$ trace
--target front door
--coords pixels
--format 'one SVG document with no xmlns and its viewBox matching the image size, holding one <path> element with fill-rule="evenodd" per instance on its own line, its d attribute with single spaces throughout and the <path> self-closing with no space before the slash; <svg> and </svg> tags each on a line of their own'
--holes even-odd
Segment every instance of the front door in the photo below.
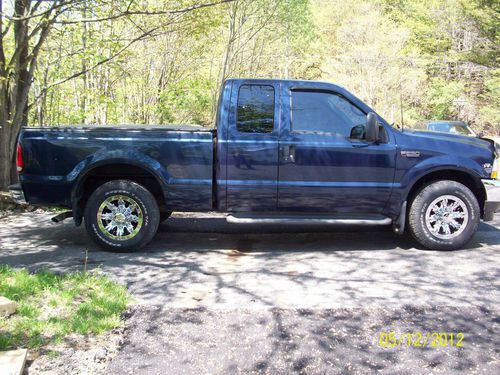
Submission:
<svg viewBox="0 0 500 375">
<path fill-rule="evenodd" d="M 254 81 L 246 83 L 243 81 L 240 85 L 235 84 L 232 90 L 230 115 L 227 142 L 227 159 L 226 163 L 227 173 L 227 210 L 235 212 L 250 211 L 275 211 L 277 206 L 278 164 L 278 145 L 279 111 L 276 105 L 279 92 L 279 84 L 265 82 L 261 84 Z"/>
<path fill-rule="evenodd" d="M 334 92 L 309 90 L 297 90 L 288 92 L 290 107 L 290 126 L 282 130 L 280 138 L 279 193 L 278 208 L 285 211 L 301 211 L 352 214 L 381 213 L 392 191 L 395 169 L 395 144 L 388 139 L 380 144 L 371 144 L 350 138 L 352 128 L 366 123 L 366 113 L 342 96 Z"/>
</svg>

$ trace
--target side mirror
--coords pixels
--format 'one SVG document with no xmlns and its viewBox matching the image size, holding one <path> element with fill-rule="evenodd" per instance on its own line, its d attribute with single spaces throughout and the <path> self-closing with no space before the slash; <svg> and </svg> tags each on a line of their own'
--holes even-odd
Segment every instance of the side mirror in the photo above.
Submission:
<svg viewBox="0 0 500 375">
<path fill-rule="evenodd" d="M 365 125 L 363 124 L 359 125 L 357 125 L 352 128 L 351 130 L 350 137 L 348 138 L 353 139 L 363 140 L 365 137 Z"/>
<path fill-rule="evenodd" d="M 377 142 L 379 138 L 379 127 L 376 114 L 372 112 L 371 112 L 367 114 L 367 116 L 365 130 L 365 135 L 366 141 L 371 142 Z"/>
</svg>

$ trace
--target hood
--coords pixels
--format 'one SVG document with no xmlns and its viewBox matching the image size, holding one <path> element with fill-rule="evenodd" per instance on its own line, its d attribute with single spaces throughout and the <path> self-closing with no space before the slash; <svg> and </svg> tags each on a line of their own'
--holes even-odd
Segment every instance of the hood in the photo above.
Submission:
<svg viewBox="0 0 500 375">
<path fill-rule="evenodd" d="M 495 147 L 495 143 L 493 140 L 485 138 L 480 138 L 467 136 L 448 133 L 443 133 L 430 131 L 410 129 L 404 129 L 403 133 L 407 135 L 414 136 L 436 140 L 448 141 L 460 143 L 462 144 L 476 146 L 485 149 L 489 150 L 493 153 L 496 153 Z"/>
</svg>

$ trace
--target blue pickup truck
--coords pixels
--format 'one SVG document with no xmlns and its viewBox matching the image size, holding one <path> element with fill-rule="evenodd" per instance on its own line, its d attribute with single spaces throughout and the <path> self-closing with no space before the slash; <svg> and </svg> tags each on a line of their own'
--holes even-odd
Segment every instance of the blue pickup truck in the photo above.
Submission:
<svg viewBox="0 0 500 375">
<path fill-rule="evenodd" d="M 324 82 L 259 79 L 231 79 L 224 82 L 219 101 L 215 130 L 184 126 L 111 127 L 107 126 L 23 128 L 18 139 L 17 162 L 20 184 L 10 187 L 14 196 L 35 205 L 70 207 L 76 226 L 84 222 L 89 235 L 98 245 L 113 251 L 135 251 L 153 239 L 160 222 L 167 219 L 172 211 L 228 211 L 227 221 L 238 223 L 342 224 L 391 225 L 396 233 L 410 232 L 422 246 L 431 249 L 448 250 L 463 247 L 476 232 L 480 219 L 490 220 L 500 207 L 500 195 L 498 149 L 493 141 L 448 134 L 394 128 L 368 106 L 344 88 Z"/>
</svg>

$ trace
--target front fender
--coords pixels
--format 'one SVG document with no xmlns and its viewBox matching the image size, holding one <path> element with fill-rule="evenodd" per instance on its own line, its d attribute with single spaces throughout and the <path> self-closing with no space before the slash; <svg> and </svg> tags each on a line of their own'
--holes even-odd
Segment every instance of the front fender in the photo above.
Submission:
<svg viewBox="0 0 500 375">
<path fill-rule="evenodd" d="M 397 166 L 397 175 L 399 174 L 400 178 L 396 180 L 393 191 L 386 210 L 388 214 L 397 217 L 400 212 L 402 204 L 407 201 L 411 190 L 420 180 L 432 173 L 455 171 L 469 175 L 474 179 L 479 187 L 481 184 L 481 178 L 484 178 L 485 173 L 481 165 L 472 159 L 458 156 L 442 155 L 436 155 L 417 162 L 418 164 L 408 165 L 411 161 L 404 159 L 398 159 Z"/>
<path fill-rule="evenodd" d="M 440 171 L 460 171 L 469 175 L 479 182 L 483 178 L 487 178 L 486 174 L 483 167 L 479 163 L 472 159 L 464 157 L 451 155 L 438 155 L 426 159 L 415 165 L 404 174 L 400 181 L 400 186 L 406 199 L 409 192 L 416 182 L 417 182 L 428 174 Z"/>
</svg>

